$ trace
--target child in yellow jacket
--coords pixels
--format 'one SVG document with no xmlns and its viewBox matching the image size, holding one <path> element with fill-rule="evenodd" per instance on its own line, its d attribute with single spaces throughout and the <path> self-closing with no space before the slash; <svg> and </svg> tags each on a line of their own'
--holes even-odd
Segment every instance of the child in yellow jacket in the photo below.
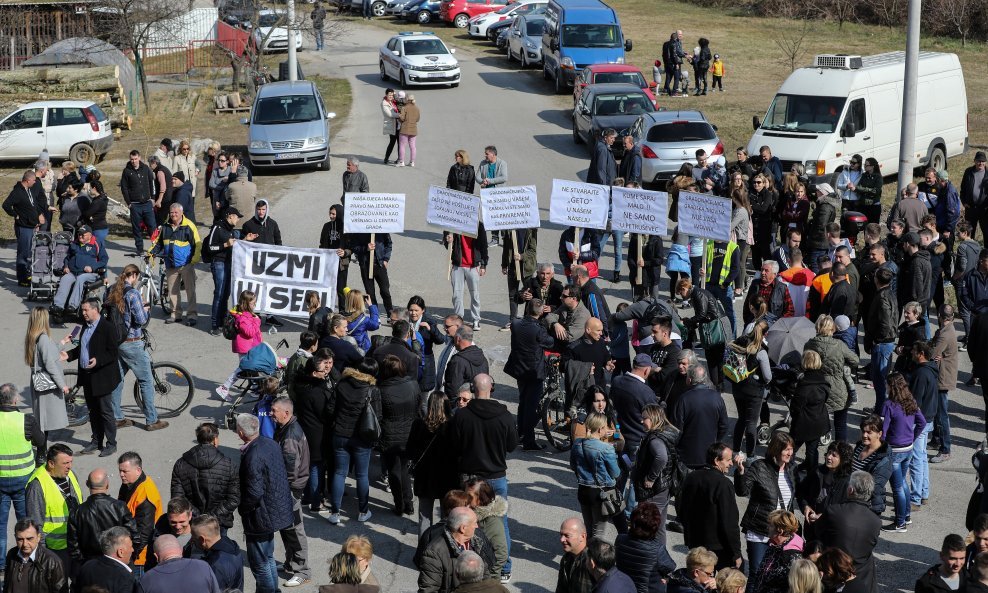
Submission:
<svg viewBox="0 0 988 593">
<path fill-rule="evenodd" d="M 711 92 L 718 89 L 723 92 L 722 80 L 726 73 L 726 68 L 718 53 L 717 55 L 715 53 L 713 61 L 711 64 L 710 71 L 712 75 L 712 79 Z"/>
</svg>

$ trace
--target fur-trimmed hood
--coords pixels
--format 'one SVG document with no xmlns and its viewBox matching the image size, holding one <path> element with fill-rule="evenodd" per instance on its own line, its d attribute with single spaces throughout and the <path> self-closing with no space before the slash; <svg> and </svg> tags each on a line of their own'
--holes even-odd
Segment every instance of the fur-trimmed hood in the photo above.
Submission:
<svg viewBox="0 0 988 593">
<path fill-rule="evenodd" d="M 477 506 L 474 510 L 477 516 L 478 521 L 482 521 L 489 517 L 502 517 L 507 515 L 508 509 L 508 502 L 501 495 L 496 495 L 494 500 L 486 506 Z"/>
<path fill-rule="evenodd" d="M 343 371 L 342 378 L 345 379 L 351 376 L 354 380 L 371 385 L 376 385 L 376 378 L 370 375 L 360 372 L 352 367 L 348 367 Z"/>
</svg>

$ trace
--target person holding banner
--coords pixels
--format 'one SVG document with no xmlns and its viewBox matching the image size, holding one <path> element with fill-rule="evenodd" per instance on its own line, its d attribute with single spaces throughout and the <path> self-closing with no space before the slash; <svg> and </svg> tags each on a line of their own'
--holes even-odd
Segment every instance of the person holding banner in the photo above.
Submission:
<svg viewBox="0 0 988 593">
<path fill-rule="evenodd" d="M 214 285 L 214 291 L 211 312 L 212 322 L 211 335 L 217 336 L 222 335 L 222 326 L 227 314 L 227 304 L 230 298 L 231 284 L 231 261 L 233 244 L 238 240 L 237 233 L 234 229 L 242 215 L 236 208 L 227 207 L 211 229 L 208 238 L 204 241 L 203 260 L 210 262 Z M 244 238 L 249 241 L 255 237 L 249 234 Z"/>
<path fill-rule="evenodd" d="M 451 242 L 451 264 L 452 268 L 450 278 L 452 286 L 452 304 L 456 315 L 464 316 L 463 290 L 465 284 L 469 292 L 471 301 L 470 310 L 472 321 L 472 328 L 475 332 L 480 330 L 481 311 L 479 281 L 485 275 L 488 262 L 488 246 L 485 227 L 481 221 L 478 226 L 476 238 L 453 233 L 444 232 L 443 239 L 443 246 L 447 247 Z"/>
<path fill-rule="evenodd" d="M 390 283 L 388 273 L 388 266 L 392 253 L 392 240 L 389 233 L 375 233 L 375 242 L 370 242 L 370 233 L 355 233 L 348 237 L 344 237 L 344 242 L 350 245 L 353 253 L 357 258 L 361 273 L 365 293 L 370 297 L 372 305 L 378 305 L 375 289 L 375 280 L 380 291 L 386 314 L 390 312 L 393 304 L 390 289 Z M 372 255 L 373 257 L 373 278 L 369 277 Z"/>
<path fill-rule="evenodd" d="M 576 265 L 586 265 L 591 279 L 596 278 L 599 272 L 598 261 L 600 254 L 599 248 L 600 240 L 600 231 L 588 228 L 580 228 L 580 238 L 579 242 L 574 242 L 575 227 L 569 227 L 560 235 L 558 254 L 565 274 L 568 279 Z"/>
<path fill-rule="evenodd" d="M 636 233 L 630 233 L 630 238 L 627 258 L 628 260 L 629 274 L 634 300 L 638 300 L 645 297 L 658 297 L 662 260 L 662 240 L 660 236 L 654 235 L 644 235 Z"/>
<path fill-rule="evenodd" d="M 339 268 L 337 274 L 337 303 L 344 303 L 344 290 L 347 285 L 348 269 L 353 251 L 349 247 L 343 233 L 343 205 L 335 204 L 329 208 L 329 220 L 323 226 L 320 234 L 319 249 L 325 249 L 334 250 L 340 258 Z"/>
<path fill-rule="evenodd" d="M 518 318 L 518 300 L 519 286 L 534 275 L 537 261 L 537 240 L 538 228 L 531 229 L 515 229 L 515 233 L 520 252 L 516 253 L 511 241 L 505 241 L 502 248 L 501 272 L 507 279 L 509 310 L 509 318 L 500 331 L 510 331 L 512 322 Z M 517 277 L 516 261 L 521 262 L 522 278 Z"/>
</svg>

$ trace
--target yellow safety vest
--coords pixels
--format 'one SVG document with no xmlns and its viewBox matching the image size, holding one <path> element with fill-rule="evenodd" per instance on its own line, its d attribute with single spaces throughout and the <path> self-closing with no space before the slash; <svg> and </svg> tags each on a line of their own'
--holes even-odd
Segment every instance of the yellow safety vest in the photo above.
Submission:
<svg viewBox="0 0 988 593">
<path fill-rule="evenodd" d="M 732 240 L 727 243 L 727 249 L 721 267 L 719 279 L 717 285 L 722 286 L 730 272 L 730 262 L 734 251 L 738 248 L 738 244 Z M 705 250 L 706 281 L 709 285 L 713 268 L 714 246 L 714 242 L 707 239 Z"/>
<path fill-rule="evenodd" d="M 42 528 L 45 534 L 46 546 L 52 550 L 63 550 L 67 548 L 67 531 L 69 515 L 69 506 L 59 487 L 48 473 L 45 466 L 40 466 L 33 472 L 27 484 L 36 479 L 41 485 L 45 501 L 45 516 Z M 79 503 L 83 501 L 81 489 L 73 472 L 69 471 L 68 477 L 72 489 Z"/>
<path fill-rule="evenodd" d="M 24 429 L 25 417 L 22 413 L 15 411 L 0 412 L 0 478 L 16 478 L 30 475 L 35 469 L 33 450 L 31 442 L 25 439 Z"/>
</svg>

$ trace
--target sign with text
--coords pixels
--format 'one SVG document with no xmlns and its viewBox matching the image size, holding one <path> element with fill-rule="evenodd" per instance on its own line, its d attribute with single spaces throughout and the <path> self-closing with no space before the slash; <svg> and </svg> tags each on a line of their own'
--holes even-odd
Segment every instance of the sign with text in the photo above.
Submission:
<svg viewBox="0 0 988 593">
<path fill-rule="evenodd" d="M 437 186 L 430 186 L 428 196 L 426 222 L 431 225 L 459 234 L 471 237 L 476 237 L 480 218 L 480 199 L 474 195 Z"/>
<path fill-rule="evenodd" d="M 399 233 L 404 231 L 405 194 L 348 193 L 345 196 L 344 219 L 344 233 Z"/>
<path fill-rule="evenodd" d="M 483 207 L 483 221 L 487 230 L 493 231 L 540 227 L 540 216 L 536 186 L 501 187 L 484 188 L 480 190 Z"/>
<path fill-rule="evenodd" d="M 335 250 L 313 249 L 250 243 L 246 241 L 238 241 L 233 244 L 232 259 L 232 296 L 234 301 L 243 290 L 250 290 L 258 296 L 254 313 L 307 318 L 309 313 L 305 305 L 305 293 L 312 290 L 319 294 L 323 306 L 336 309 L 336 288 L 340 259 Z"/>
<path fill-rule="evenodd" d="M 665 235 L 668 231 L 668 193 L 629 188 L 614 187 L 611 194 L 612 202 L 612 213 L 611 228 L 615 231 L 622 231 L 648 235 Z"/>
<path fill-rule="evenodd" d="M 679 231 L 692 236 L 721 241 L 726 241 L 730 240 L 732 206 L 731 199 L 685 191 L 680 191 L 678 201 Z"/>
<path fill-rule="evenodd" d="M 550 221 L 557 224 L 585 228 L 604 229 L 607 225 L 610 191 L 608 186 L 554 179 L 550 203 Z"/>
</svg>

